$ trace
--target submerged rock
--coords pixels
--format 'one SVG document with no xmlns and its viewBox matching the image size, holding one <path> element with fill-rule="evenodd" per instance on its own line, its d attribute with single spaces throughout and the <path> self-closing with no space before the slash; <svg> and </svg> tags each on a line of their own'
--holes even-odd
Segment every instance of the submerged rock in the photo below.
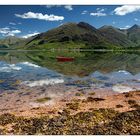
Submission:
<svg viewBox="0 0 140 140">
<path fill-rule="evenodd" d="M 122 85 L 114 85 L 112 88 L 113 91 L 121 93 L 128 92 L 136 90 L 128 86 Z"/>
</svg>

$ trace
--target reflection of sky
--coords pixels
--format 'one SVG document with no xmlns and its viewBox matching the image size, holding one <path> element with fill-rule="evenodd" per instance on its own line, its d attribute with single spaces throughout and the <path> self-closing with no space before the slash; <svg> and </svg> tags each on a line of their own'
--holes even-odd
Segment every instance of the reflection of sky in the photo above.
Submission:
<svg viewBox="0 0 140 140">
<path fill-rule="evenodd" d="M 133 79 L 137 78 L 130 73 L 126 71 L 122 71 L 124 70 L 121 71 L 108 73 L 109 74 L 103 74 L 99 72 L 93 72 L 95 73 L 91 74 L 91 77 L 97 78 L 97 79 L 105 81 L 111 81 L 114 82 L 112 81 L 116 82 L 114 81 L 119 82 L 126 80 Z"/>
<path fill-rule="evenodd" d="M 63 75 L 60 74 L 54 71 L 50 70 L 49 70 L 46 68 L 41 67 L 30 63 L 25 62 L 23 63 L 12 64 L 8 64 L 4 62 L 0 62 L 0 80 L 1 80 L 0 84 L 0 88 L 4 87 L 4 89 L 10 88 L 11 90 L 12 86 L 11 86 L 16 80 L 27 81 L 35 81 L 49 79 L 47 80 L 63 79 Z"/>
<path fill-rule="evenodd" d="M 7 78 L 13 78 L 21 80 L 38 80 L 44 78 L 53 78 L 62 77 L 62 75 L 54 71 L 50 70 L 46 69 L 48 68 L 43 68 L 33 64 L 29 63 L 23 63 L 11 64 L 7 64 L 3 62 L 1 62 L 0 65 L 0 78 L 4 77 Z"/>
<path fill-rule="evenodd" d="M 90 77 L 95 78 L 101 81 L 102 81 L 102 84 L 103 82 L 105 86 L 110 86 L 114 84 L 119 84 L 123 83 L 124 84 L 131 84 L 129 85 L 138 84 L 140 83 L 140 74 L 133 75 L 130 73 L 126 71 L 122 70 L 114 72 L 113 72 L 106 74 L 105 74 L 98 72 L 97 71 L 91 74 Z"/>
<path fill-rule="evenodd" d="M 10 88 L 10 84 L 16 80 L 27 81 L 36 81 L 48 79 L 49 80 L 61 79 L 65 79 L 65 82 L 71 83 L 74 81 L 83 81 L 83 83 L 81 82 L 80 84 L 88 85 L 92 85 L 96 87 L 110 87 L 114 85 L 119 83 L 120 84 L 124 83 L 129 84 L 139 84 L 140 82 L 140 73 L 135 75 L 133 75 L 130 73 L 126 71 L 122 70 L 105 74 L 102 73 L 98 71 L 94 72 L 88 76 L 82 78 L 76 77 L 68 77 L 49 69 L 41 67 L 37 65 L 31 63 L 25 62 L 14 64 L 8 64 L 2 61 L 0 63 L 0 81 L 5 80 L 5 82 L 1 82 L 0 85 L 1 89 L 3 85 L 4 86 L 7 87 L 9 86 Z"/>
</svg>

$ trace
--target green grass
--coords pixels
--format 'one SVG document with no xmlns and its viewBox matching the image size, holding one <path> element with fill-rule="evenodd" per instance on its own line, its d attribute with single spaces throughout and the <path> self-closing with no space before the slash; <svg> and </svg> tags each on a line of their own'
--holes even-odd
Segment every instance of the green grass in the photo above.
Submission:
<svg viewBox="0 0 140 140">
<path fill-rule="evenodd" d="M 25 48 L 30 49 L 42 49 L 40 50 L 45 49 L 45 50 L 54 49 L 65 49 L 80 48 L 86 48 L 85 44 L 80 42 L 76 42 L 76 43 L 71 41 L 62 43 L 63 42 L 59 42 L 49 43 L 50 42 L 40 45 L 38 45 L 38 41 L 39 42 L 37 39 L 36 41 L 34 41 L 28 44 Z"/>
</svg>

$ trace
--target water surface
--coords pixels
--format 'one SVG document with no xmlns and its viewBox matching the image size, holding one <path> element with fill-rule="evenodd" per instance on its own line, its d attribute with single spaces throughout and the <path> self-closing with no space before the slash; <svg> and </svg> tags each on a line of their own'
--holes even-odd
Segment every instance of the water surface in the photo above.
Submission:
<svg viewBox="0 0 140 140">
<path fill-rule="evenodd" d="M 132 52 L 131 53 L 125 52 L 107 52 L 81 51 L 83 52 L 77 51 L 19 51 L 7 51 L 3 52 L 0 52 L 0 90 L 15 90 L 19 83 L 20 84 L 31 87 L 47 85 L 63 84 L 67 86 L 92 87 L 99 88 L 104 88 L 109 87 L 111 88 L 116 85 L 122 85 L 129 86 L 134 88 L 139 87 L 140 83 L 140 53 Z M 58 61 L 56 58 L 60 56 L 74 58 L 74 60 L 65 62 Z"/>
</svg>

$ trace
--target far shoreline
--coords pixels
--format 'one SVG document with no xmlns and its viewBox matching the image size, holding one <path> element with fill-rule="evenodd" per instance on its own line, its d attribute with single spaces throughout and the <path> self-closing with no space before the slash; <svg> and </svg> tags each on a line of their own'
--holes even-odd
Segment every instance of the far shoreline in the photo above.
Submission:
<svg viewBox="0 0 140 140">
<path fill-rule="evenodd" d="M 119 50 L 115 49 L 75 49 L 77 48 L 73 49 L 68 49 L 70 48 L 66 49 L 59 48 L 55 49 L 57 48 L 54 48 L 50 49 L 31 49 L 33 50 L 27 49 L 0 49 L 0 52 L 13 52 L 11 51 L 15 52 L 13 51 L 22 52 L 26 52 L 41 51 L 71 51 L 80 52 L 78 51 L 83 52 L 139 52 L 140 50 L 140 49 L 136 50 L 138 49 L 119 49 L 121 50 L 117 49 Z"/>
</svg>

